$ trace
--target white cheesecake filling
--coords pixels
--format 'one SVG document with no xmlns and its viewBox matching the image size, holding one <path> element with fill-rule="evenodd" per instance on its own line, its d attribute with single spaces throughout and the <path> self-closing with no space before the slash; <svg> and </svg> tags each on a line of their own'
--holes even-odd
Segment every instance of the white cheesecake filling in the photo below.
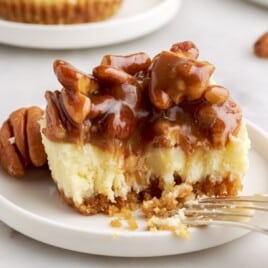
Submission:
<svg viewBox="0 0 268 268">
<path fill-rule="evenodd" d="M 66 197 L 71 198 L 77 204 L 81 204 L 83 200 L 97 194 L 102 194 L 108 197 L 109 200 L 114 201 L 115 197 L 119 197 L 126 198 L 128 192 L 132 190 L 139 192 L 147 187 L 152 177 L 162 178 L 165 184 L 169 185 L 174 183 L 174 174 L 178 174 L 184 182 L 191 184 L 202 181 L 208 177 L 212 180 L 220 181 L 224 178 L 233 176 L 242 178 L 248 166 L 248 160 L 247 155 L 250 145 L 245 124 L 243 122 L 237 135 L 231 137 L 226 147 L 219 149 L 213 148 L 209 150 L 197 149 L 188 157 L 180 147 L 166 148 L 157 148 L 149 147 L 143 156 L 137 157 L 133 155 L 125 159 L 124 156 L 115 156 L 111 152 L 103 150 L 89 143 L 81 146 L 74 144 L 53 142 L 44 135 L 42 135 L 42 139 L 48 158 L 49 167 L 52 173 L 53 178 L 57 184 L 59 189 L 63 191 Z M 41 128 L 45 128 L 45 119 L 41 123 Z"/>
</svg>

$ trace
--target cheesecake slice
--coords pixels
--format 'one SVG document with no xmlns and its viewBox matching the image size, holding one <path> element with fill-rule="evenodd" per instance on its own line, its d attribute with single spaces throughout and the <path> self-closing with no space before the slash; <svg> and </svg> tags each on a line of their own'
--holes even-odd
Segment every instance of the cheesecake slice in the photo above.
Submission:
<svg viewBox="0 0 268 268">
<path fill-rule="evenodd" d="M 242 188 L 242 179 L 248 167 L 248 152 L 250 144 L 244 120 L 240 108 L 231 97 L 227 89 L 216 84 L 211 77 L 215 68 L 210 63 L 198 60 L 198 49 L 193 43 L 188 41 L 175 44 L 168 50 L 161 52 L 152 59 L 145 53 L 138 53 L 125 56 L 107 55 L 103 57 L 101 64 L 94 68 L 92 74 L 83 73 L 68 63 L 60 60 L 54 61 L 54 71 L 63 88 L 59 90 L 46 92 L 47 105 L 45 116 L 41 121 L 42 139 L 48 159 L 49 168 L 60 193 L 66 202 L 82 214 L 89 215 L 100 213 L 110 214 L 123 208 L 134 209 L 141 205 L 146 215 L 157 215 L 181 207 L 186 200 L 202 195 L 214 196 L 237 195 Z"/>
</svg>

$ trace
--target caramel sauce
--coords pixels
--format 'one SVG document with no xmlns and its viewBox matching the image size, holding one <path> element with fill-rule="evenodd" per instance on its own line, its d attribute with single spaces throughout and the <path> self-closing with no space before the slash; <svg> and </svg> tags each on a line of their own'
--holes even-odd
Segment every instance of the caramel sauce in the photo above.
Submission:
<svg viewBox="0 0 268 268">
<path fill-rule="evenodd" d="M 194 100 L 200 98 L 207 87 L 209 83 L 209 80 L 215 68 L 211 64 L 194 60 L 190 58 L 186 58 L 173 52 L 163 51 L 153 63 L 151 75 L 151 81 L 149 91 L 151 101 L 160 109 L 166 109 L 175 104 L 177 105 L 181 103 L 184 99 L 189 100 Z"/>
<path fill-rule="evenodd" d="M 108 65 L 116 67 L 123 70 L 124 71 L 129 74 L 134 75 L 138 72 L 141 71 L 147 71 L 151 63 L 151 61 L 150 57 L 146 54 L 142 52 L 138 53 L 137 53 L 126 56 L 110 55 L 105 55 L 102 60 L 101 64 L 104 65 Z"/>
<path fill-rule="evenodd" d="M 122 151 L 126 156 L 134 153 L 140 155 L 148 146 L 161 147 L 173 147 L 179 146 L 188 154 L 200 147 L 205 148 L 221 148 L 225 146 L 231 134 L 235 134 L 239 127 L 242 116 L 239 108 L 229 97 L 229 93 L 223 88 L 210 89 L 209 82 L 214 69 L 210 63 L 197 61 L 198 52 L 192 44 L 176 44 L 171 52 L 167 51 L 162 52 L 152 60 L 144 53 L 139 53 L 124 57 L 108 55 L 103 58 L 102 63 L 93 70 L 93 77 L 84 74 L 63 62 L 59 63 L 56 74 L 63 85 L 71 85 L 69 90 L 67 86 L 61 91 L 47 92 L 46 97 L 48 102 L 46 112 L 47 127 L 44 131 L 45 135 L 50 139 L 57 142 L 83 143 L 91 143 L 105 150 L 116 152 Z M 75 107 L 68 105 L 76 102 Z M 223 95 L 217 97 L 217 91 Z M 184 48 L 189 50 L 183 54 Z M 95 88 L 87 88 L 93 84 Z M 60 68 L 65 68 L 64 73 Z M 76 76 L 74 72 L 80 72 Z M 66 65 L 69 69 L 66 72 Z M 83 121 L 79 123 L 82 117 Z"/>
</svg>

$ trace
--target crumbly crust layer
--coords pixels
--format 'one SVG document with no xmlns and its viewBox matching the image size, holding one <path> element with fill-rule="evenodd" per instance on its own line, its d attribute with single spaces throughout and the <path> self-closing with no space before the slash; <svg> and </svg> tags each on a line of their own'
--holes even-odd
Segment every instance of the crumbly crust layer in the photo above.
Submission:
<svg viewBox="0 0 268 268">
<path fill-rule="evenodd" d="M 196 196 L 200 196 L 204 195 L 211 196 L 236 196 L 242 189 L 242 185 L 239 177 L 228 177 L 221 180 L 223 181 L 214 181 L 209 178 L 204 179 L 204 180 L 193 185 L 186 185 L 181 184 L 182 188 L 179 194 L 171 197 L 163 191 L 162 194 L 160 189 L 156 187 L 156 183 L 153 183 L 144 191 L 138 194 L 133 191 L 128 193 L 126 200 L 124 200 L 120 197 L 116 198 L 115 202 L 111 202 L 107 197 L 101 194 L 98 194 L 88 199 L 84 199 L 81 204 L 75 203 L 72 198 L 67 197 L 62 190 L 58 189 L 63 200 L 70 206 L 83 215 L 92 215 L 102 213 L 109 215 L 114 215 L 124 209 L 134 210 L 141 206 L 145 216 L 149 218 L 154 215 L 161 216 L 169 216 L 169 211 L 181 208 L 186 200 L 192 199 Z M 151 202 L 148 206 L 148 201 Z"/>
<path fill-rule="evenodd" d="M 120 6 L 122 0 L 63 0 L 59 1 L 31 0 L 26 1 L 24 0 L 0 0 L 0 17 L 7 20 L 18 22 L 40 24 L 70 24 L 90 22 L 105 20 L 114 14 Z"/>
</svg>

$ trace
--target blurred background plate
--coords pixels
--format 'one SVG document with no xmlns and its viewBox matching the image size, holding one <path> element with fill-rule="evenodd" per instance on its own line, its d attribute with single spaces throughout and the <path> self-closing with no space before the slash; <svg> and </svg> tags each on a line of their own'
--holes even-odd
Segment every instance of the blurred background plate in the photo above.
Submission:
<svg viewBox="0 0 268 268">
<path fill-rule="evenodd" d="M 247 0 L 247 1 L 262 5 L 268 7 L 268 0 Z"/>
<path fill-rule="evenodd" d="M 181 4 L 181 0 L 125 0 L 119 12 L 111 19 L 102 22 L 73 25 L 38 25 L 12 22 L 0 20 L 0 43 L 8 44 L 17 46 L 47 49 L 68 49 L 92 47 L 108 45 L 122 42 L 134 39 L 152 32 L 169 22 L 176 14 Z"/>
</svg>

